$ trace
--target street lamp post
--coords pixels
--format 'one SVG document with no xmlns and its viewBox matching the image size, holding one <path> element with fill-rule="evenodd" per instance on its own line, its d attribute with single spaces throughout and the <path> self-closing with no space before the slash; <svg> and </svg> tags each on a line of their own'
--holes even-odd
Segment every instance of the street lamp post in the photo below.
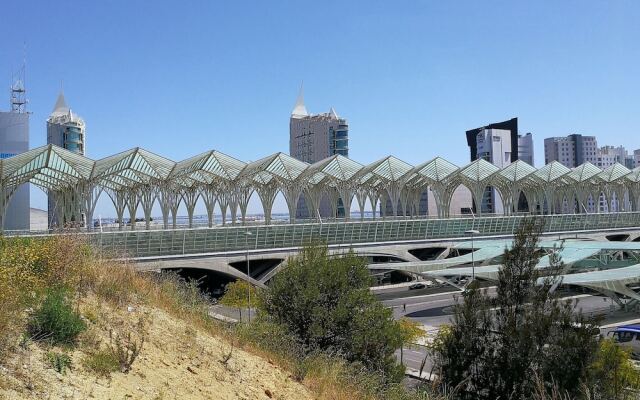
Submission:
<svg viewBox="0 0 640 400">
<path fill-rule="evenodd" d="M 248 239 L 250 236 L 254 236 L 252 232 L 246 231 L 243 233 L 245 234 L 247 239 L 246 242 L 246 248 L 245 259 L 247 266 L 247 274 L 249 287 L 248 290 L 248 322 L 252 321 L 251 320 L 251 299 L 250 292 L 252 285 L 250 279 L 251 279 L 250 274 L 250 264 L 248 256 L 249 249 L 248 246 Z M 256 238 L 256 248 L 257 246 L 257 236 Z"/>
<path fill-rule="evenodd" d="M 472 281 L 476 280 L 475 279 L 475 267 L 474 254 L 475 250 L 474 245 L 474 236 L 480 233 L 478 230 L 472 229 L 470 230 L 464 231 L 465 235 L 470 235 L 471 237 L 471 244 L 472 250 L 471 254 L 472 262 Z"/>
</svg>

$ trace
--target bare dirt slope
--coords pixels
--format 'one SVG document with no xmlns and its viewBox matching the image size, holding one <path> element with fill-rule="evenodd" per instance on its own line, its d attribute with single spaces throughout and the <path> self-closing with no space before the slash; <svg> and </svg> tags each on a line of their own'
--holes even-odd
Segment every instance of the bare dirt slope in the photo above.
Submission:
<svg viewBox="0 0 640 400">
<path fill-rule="evenodd" d="M 80 340 L 84 342 L 74 350 L 68 352 L 71 358 L 71 370 L 62 375 L 54 370 L 47 358 L 48 351 L 64 351 L 60 349 L 51 349 L 32 342 L 28 343 L 0 367 L 0 399 L 270 399 L 312 399 L 311 395 L 307 389 L 269 361 L 236 348 L 232 352 L 230 358 L 231 345 L 223 340 L 188 327 L 184 322 L 156 309 L 113 310 L 105 308 L 104 303 L 98 311 L 103 321 L 109 321 L 109 325 L 118 326 L 118 319 L 124 322 L 144 316 L 146 337 L 141 353 L 129 373 L 113 372 L 109 378 L 99 377 L 83 365 L 92 349 L 108 346 L 110 326 L 94 322 Z"/>
</svg>

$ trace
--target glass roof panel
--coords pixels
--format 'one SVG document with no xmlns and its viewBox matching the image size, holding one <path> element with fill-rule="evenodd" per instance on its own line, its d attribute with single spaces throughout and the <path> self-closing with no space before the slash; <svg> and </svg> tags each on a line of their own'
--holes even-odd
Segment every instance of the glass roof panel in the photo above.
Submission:
<svg viewBox="0 0 640 400">
<path fill-rule="evenodd" d="M 598 176 L 601 179 L 606 182 L 614 182 L 620 180 L 631 173 L 631 171 L 623 165 L 617 162 L 610 166 L 601 172 Z"/>
</svg>

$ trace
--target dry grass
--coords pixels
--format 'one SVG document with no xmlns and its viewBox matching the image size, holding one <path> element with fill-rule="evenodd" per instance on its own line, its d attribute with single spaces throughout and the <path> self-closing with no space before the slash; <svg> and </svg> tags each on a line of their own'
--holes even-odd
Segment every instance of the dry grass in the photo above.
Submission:
<svg viewBox="0 0 640 400">
<path fill-rule="evenodd" d="M 93 250 L 78 237 L 68 236 L 45 239 L 0 239 L 0 332 L 0 365 L 7 355 L 16 353 L 28 320 L 28 310 L 37 307 L 47 288 L 53 285 L 67 287 L 73 295 L 75 304 L 89 324 L 89 329 L 80 336 L 78 346 L 85 349 L 88 355 L 99 355 L 98 359 L 79 361 L 78 365 L 95 365 L 95 374 L 105 376 L 111 368 L 103 353 L 109 349 L 104 341 L 105 331 L 122 338 L 135 328 L 104 310 L 111 309 L 159 309 L 186 325 L 182 342 L 198 356 L 198 335 L 208 335 L 222 339 L 226 344 L 220 360 L 224 359 L 224 354 L 232 353 L 226 364 L 233 365 L 236 349 L 249 352 L 288 372 L 290 376 L 308 386 L 319 400 L 397 399 L 415 398 L 399 387 L 380 388 L 379 377 L 337 358 L 324 355 L 302 357 L 292 339 L 282 332 L 273 332 L 274 327 L 255 325 L 249 327 L 231 328 L 208 317 L 209 300 L 201 295 L 195 283 L 186 282 L 171 274 L 143 273 L 120 261 L 103 260 L 93 254 Z M 155 346 L 162 348 L 162 342 L 156 342 Z M 144 357 L 144 347 L 140 353 Z"/>
</svg>

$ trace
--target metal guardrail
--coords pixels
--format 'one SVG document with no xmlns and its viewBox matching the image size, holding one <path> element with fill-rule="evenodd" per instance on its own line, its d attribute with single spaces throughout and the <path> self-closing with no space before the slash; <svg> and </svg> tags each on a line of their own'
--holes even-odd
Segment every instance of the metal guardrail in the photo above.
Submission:
<svg viewBox="0 0 640 400">
<path fill-rule="evenodd" d="M 82 234 L 106 255 L 121 256 L 125 255 L 131 258 L 154 257 L 251 250 L 287 248 L 304 246 L 314 241 L 322 241 L 330 245 L 390 242 L 463 237 L 465 232 L 472 229 L 480 232 L 477 236 L 509 235 L 515 233 L 525 216 L 492 216 L 488 217 L 450 219 L 380 220 L 280 225 L 268 225 L 238 226 L 173 230 L 145 230 L 110 232 L 94 232 Z M 593 231 L 611 229 L 640 227 L 640 212 L 620 213 L 546 215 L 538 217 L 545 221 L 544 233 L 574 231 Z"/>
<path fill-rule="evenodd" d="M 224 226 L 218 218 L 211 228 L 209 228 L 208 222 L 205 216 L 200 215 L 195 217 L 191 227 L 189 227 L 185 217 L 180 218 L 174 230 L 207 228 L 207 229 L 229 227 L 234 227 L 250 225 L 256 225 L 261 226 L 265 224 L 264 219 L 249 219 L 244 224 L 239 220 L 233 225 L 229 219 Z M 69 233 L 75 233 L 82 234 L 87 232 L 86 227 L 74 227 L 76 228 L 56 229 L 24 230 L 5 230 L 0 233 L 6 236 L 28 236 L 54 234 Z M 298 218 L 294 223 L 290 222 L 287 215 L 274 215 L 269 225 L 288 225 L 295 224 L 299 225 L 321 223 L 315 219 L 306 219 Z M 332 223 L 363 222 L 371 222 L 385 220 L 381 217 L 372 218 L 371 214 L 362 218 L 354 213 L 350 219 L 340 218 L 334 218 L 321 222 L 324 224 Z M 101 226 L 97 225 L 92 228 L 93 231 L 108 232 L 121 232 L 124 230 L 131 230 L 131 225 L 128 221 L 120 228 L 117 223 L 109 222 Z M 399 216 L 387 217 L 386 220 L 392 220 L 397 221 L 402 220 L 409 221 L 442 219 L 442 217 L 431 215 L 421 215 L 419 216 Z M 161 218 L 155 218 L 152 222 L 149 229 L 146 229 L 144 221 L 139 221 L 135 223 L 136 230 L 165 230 Z M 472 214 L 455 214 L 447 217 L 447 219 L 472 219 L 477 218 Z M 518 213 L 512 215 L 521 216 L 529 216 L 529 213 Z"/>
</svg>

